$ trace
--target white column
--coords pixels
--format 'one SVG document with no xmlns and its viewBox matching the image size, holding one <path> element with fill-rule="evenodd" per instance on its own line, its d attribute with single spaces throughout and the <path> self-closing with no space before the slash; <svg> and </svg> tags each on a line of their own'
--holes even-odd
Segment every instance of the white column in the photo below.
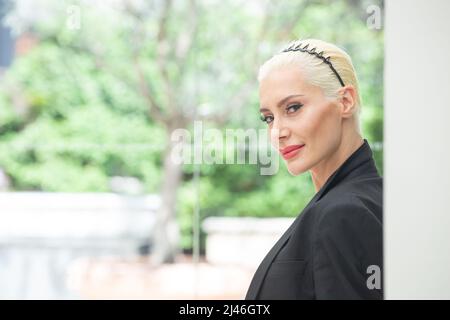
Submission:
<svg viewBox="0 0 450 320">
<path fill-rule="evenodd" d="M 385 57 L 385 159 L 384 192 L 385 298 L 390 299 L 450 299 L 450 0 L 387 0 L 386 4 L 385 37 L 386 52 Z"/>
</svg>

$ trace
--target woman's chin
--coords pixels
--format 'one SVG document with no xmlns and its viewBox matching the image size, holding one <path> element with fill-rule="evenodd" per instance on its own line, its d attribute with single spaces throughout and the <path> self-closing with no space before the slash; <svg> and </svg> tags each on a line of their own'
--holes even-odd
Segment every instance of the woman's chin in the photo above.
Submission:
<svg viewBox="0 0 450 320">
<path fill-rule="evenodd" d="M 294 176 L 297 176 L 309 170 L 303 166 L 297 164 L 291 163 L 293 164 L 287 164 L 287 168 L 289 173 Z"/>
</svg>

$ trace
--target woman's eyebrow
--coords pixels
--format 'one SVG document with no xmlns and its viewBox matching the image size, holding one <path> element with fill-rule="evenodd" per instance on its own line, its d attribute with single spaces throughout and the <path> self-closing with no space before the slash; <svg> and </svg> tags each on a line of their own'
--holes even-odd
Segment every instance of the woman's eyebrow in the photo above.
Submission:
<svg viewBox="0 0 450 320">
<path fill-rule="evenodd" d="M 277 103 L 277 107 L 279 107 L 287 101 L 292 98 L 300 96 L 305 96 L 302 94 L 293 94 L 295 95 L 290 95 L 284 98 Z M 271 111 L 267 108 L 260 108 L 260 110 L 258 111 L 262 112 L 267 111 Z"/>
</svg>

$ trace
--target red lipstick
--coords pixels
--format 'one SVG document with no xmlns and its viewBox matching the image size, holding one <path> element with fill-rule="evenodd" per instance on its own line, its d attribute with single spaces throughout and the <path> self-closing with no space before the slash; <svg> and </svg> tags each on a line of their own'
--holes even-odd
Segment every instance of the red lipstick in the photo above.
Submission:
<svg viewBox="0 0 450 320">
<path fill-rule="evenodd" d="M 284 148 L 280 149 L 280 152 L 285 160 L 290 159 L 296 156 L 302 147 L 306 146 L 304 144 L 302 145 L 291 145 Z"/>
</svg>

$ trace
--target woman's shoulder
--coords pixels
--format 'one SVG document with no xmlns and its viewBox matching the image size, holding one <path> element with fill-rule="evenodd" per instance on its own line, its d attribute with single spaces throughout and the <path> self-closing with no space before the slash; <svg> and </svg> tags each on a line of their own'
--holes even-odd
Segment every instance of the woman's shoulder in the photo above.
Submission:
<svg viewBox="0 0 450 320">
<path fill-rule="evenodd" d="M 346 215 L 350 214 L 355 215 L 375 215 L 378 219 L 382 220 L 383 192 L 382 178 L 362 178 L 364 179 L 359 179 L 337 184 L 329 190 L 316 203 L 317 207 L 315 211 L 319 213 L 320 216 L 327 216 L 328 214 L 341 215 Z"/>
<path fill-rule="evenodd" d="M 322 229 L 331 227 L 336 228 L 358 228 L 362 225 L 377 225 L 381 226 L 382 222 L 382 203 L 367 198 L 367 194 L 355 192 L 349 192 L 336 197 L 324 197 L 318 204 L 314 211 L 316 218 L 316 225 L 317 229 Z"/>
</svg>

